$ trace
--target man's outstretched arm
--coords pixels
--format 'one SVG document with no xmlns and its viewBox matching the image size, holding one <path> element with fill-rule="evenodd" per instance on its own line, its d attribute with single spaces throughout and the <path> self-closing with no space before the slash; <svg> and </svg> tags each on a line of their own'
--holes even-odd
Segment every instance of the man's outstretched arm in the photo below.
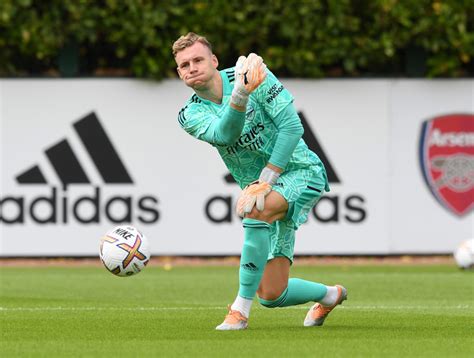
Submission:
<svg viewBox="0 0 474 358">
<path fill-rule="evenodd" d="M 261 57 L 251 52 L 248 57 L 240 56 L 235 67 L 235 83 L 230 102 L 230 106 L 227 109 L 223 117 L 216 121 L 213 127 L 217 144 L 230 145 L 234 143 L 241 134 L 245 121 L 245 113 L 250 94 L 266 79 L 266 67 Z"/>
</svg>

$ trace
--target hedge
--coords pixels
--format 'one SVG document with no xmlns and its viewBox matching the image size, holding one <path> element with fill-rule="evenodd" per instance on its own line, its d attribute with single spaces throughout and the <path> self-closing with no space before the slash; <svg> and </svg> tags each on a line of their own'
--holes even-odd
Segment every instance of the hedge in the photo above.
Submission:
<svg viewBox="0 0 474 358">
<path fill-rule="evenodd" d="M 311 78 L 332 77 L 412 76 L 439 77 L 465 77 L 474 75 L 474 0 L 312 0 L 275 0 L 269 1 L 243 0 L 232 2 L 221 0 L 209 1 L 159 0 L 0 0 L 0 76 L 127 76 L 158 79 L 175 76 L 175 64 L 170 48 L 175 39 L 189 31 L 203 34 L 211 41 L 223 67 L 232 66 L 239 55 L 254 52 L 259 53 L 274 72 L 282 76 Z"/>
</svg>

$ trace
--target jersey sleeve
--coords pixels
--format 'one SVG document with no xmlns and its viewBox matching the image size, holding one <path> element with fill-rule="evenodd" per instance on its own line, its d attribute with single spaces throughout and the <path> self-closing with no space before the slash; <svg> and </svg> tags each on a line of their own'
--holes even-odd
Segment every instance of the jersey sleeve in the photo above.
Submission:
<svg viewBox="0 0 474 358">
<path fill-rule="evenodd" d="M 180 110 L 178 117 L 178 121 L 181 126 L 187 133 L 200 140 L 208 142 L 212 144 L 212 138 L 207 134 L 210 127 L 213 121 L 212 114 L 202 111 L 197 108 L 193 104 L 189 104 Z"/>
<path fill-rule="evenodd" d="M 257 88 L 256 93 L 257 99 L 259 103 L 263 104 L 264 110 L 271 118 L 275 118 L 282 110 L 288 106 L 288 104 L 292 103 L 294 99 L 291 94 L 276 77 L 271 71 L 267 69 L 267 76 L 263 83 Z"/>
<path fill-rule="evenodd" d="M 240 135 L 245 121 L 245 112 L 241 112 L 234 109 L 229 106 L 221 117 L 208 111 L 196 109 L 197 105 L 192 104 L 183 108 L 178 115 L 178 120 L 183 129 L 188 133 L 197 139 L 205 141 L 213 145 L 230 145 L 234 143 Z"/>
</svg>

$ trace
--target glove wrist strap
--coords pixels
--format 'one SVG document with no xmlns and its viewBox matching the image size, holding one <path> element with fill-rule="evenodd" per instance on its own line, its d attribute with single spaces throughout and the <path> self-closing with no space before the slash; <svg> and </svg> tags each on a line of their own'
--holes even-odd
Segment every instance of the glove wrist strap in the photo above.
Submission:
<svg viewBox="0 0 474 358">
<path fill-rule="evenodd" d="M 237 106 L 242 107 L 246 107 L 249 98 L 249 94 L 244 91 L 237 89 L 239 88 L 234 87 L 231 98 L 231 103 L 232 103 Z"/>
<path fill-rule="evenodd" d="M 269 183 L 270 185 L 274 185 L 277 181 L 280 175 L 280 174 L 273 170 L 267 167 L 265 167 L 262 171 L 259 178 L 259 181 L 263 181 Z"/>
</svg>

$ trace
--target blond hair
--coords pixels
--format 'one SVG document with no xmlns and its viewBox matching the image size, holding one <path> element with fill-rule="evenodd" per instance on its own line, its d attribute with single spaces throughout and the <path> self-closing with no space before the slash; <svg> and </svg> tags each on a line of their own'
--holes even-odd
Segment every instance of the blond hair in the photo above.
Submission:
<svg viewBox="0 0 474 358">
<path fill-rule="evenodd" d="M 209 48 L 212 54 L 212 46 L 208 40 L 204 37 L 192 32 L 189 32 L 189 33 L 185 35 L 180 37 L 179 39 L 175 41 L 172 47 L 173 52 L 173 56 L 176 57 L 177 53 L 185 49 L 186 48 L 191 46 L 197 42 L 198 42 Z"/>
</svg>

